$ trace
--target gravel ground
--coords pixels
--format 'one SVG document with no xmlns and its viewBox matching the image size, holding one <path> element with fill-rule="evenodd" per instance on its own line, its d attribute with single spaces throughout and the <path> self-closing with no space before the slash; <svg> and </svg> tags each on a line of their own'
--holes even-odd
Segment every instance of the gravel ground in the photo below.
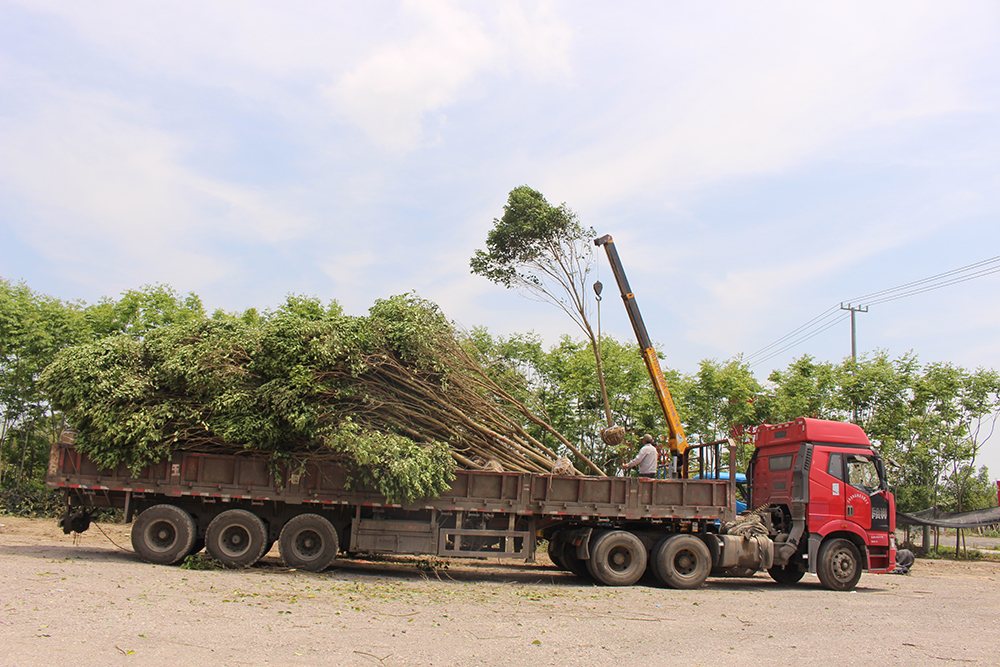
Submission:
<svg viewBox="0 0 1000 667">
<path fill-rule="evenodd" d="M 404 665 L 708 665 L 889 665 L 1000 665 L 1000 564 L 919 560 L 910 575 L 864 575 L 856 592 L 838 593 L 823 590 L 810 574 L 796 587 L 781 587 L 762 574 L 746 579 L 713 579 L 697 591 L 676 591 L 645 584 L 623 589 L 595 586 L 555 570 L 543 556 L 538 564 L 400 559 L 381 561 L 339 560 L 326 572 L 315 574 L 282 568 L 273 551 L 260 566 L 241 571 L 196 571 L 142 564 L 128 548 L 127 527 L 102 525 L 108 537 L 94 528 L 75 539 L 56 530 L 54 521 L 0 517 L 0 665 L 30 666 L 187 665 L 319 665 L 400 667 Z"/>
</svg>

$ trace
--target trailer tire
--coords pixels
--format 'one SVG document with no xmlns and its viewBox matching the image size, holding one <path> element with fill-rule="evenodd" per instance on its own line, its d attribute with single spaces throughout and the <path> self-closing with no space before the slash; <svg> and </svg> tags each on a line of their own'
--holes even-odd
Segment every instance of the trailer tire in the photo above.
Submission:
<svg viewBox="0 0 1000 667">
<path fill-rule="evenodd" d="M 144 560 L 154 564 L 167 565 L 175 563 L 187 556 L 193 548 L 197 530 L 194 520 L 188 512 L 174 505 L 160 504 L 147 508 L 138 515 L 131 530 L 131 540 L 134 551 Z"/>
<path fill-rule="evenodd" d="M 691 535 L 674 535 L 663 539 L 656 545 L 653 556 L 654 560 L 653 572 L 662 583 L 669 587 L 677 589 L 694 589 L 700 587 L 710 574 L 712 566 L 711 554 L 707 546 L 699 539 Z"/>
<path fill-rule="evenodd" d="M 823 586 L 831 590 L 842 591 L 849 591 L 854 589 L 860 578 L 862 570 L 860 553 L 855 545 L 847 539 L 838 538 L 826 541 L 821 545 L 818 556 L 817 568 L 817 574 Z"/>
<path fill-rule="evenodd" d="M 621 530 L 615 530 L 601 534 L 591 546 L 591 557 L 587 562 L 587 569 L 597 582 L 612 586 L 629 586 L 638 581 L 646 570 L 647 562 L 647 552 L 641 540 L 631 533 Z"/>
<path fill-rule="evenodd" d="M 768 569 L 768 573 L 773 580 L 778 583 L 784 585 L 793 585 L 799 582 L 803 577 L 805 572 L 798 562 L 791 562 L 783 566 L 776 565 Z"/>
<path fill-rule="evenodd" d="M 582 579 L 591 579 L 591 575 L 586 561 L 579 558 L 576 552 L 576 547 L 571 544 L 564 542 L 562 546 L 562 556 L 566 566 L 566 570 L 571 573 Z"/>
<path fill-rule="evenodd" d="M 302 569 L 313 572 L 318 572 L 328 567 L 336 556 L 339 548 L 337 533 L 333 525 L 326 519 L 319 515 L 310 513 L 297 515 L 287 522 L 281 531 L 278 542 L 280 555 L 284 564 L 289 567 Z"/>
<path fill-rule="evenodd" d="M 250 567 L 262 557 L 267 543 L 267 530 L 262 520 L 251 512 L 240 509 L 231 509 L 221 513 L 212 520 L 207 527 L 205 541 L 208 554 L 228 567 L 241 568 Z"/>
<path fill-rule="evenodd" d="M 565 561 L 564 553 L 565 549 L 565 543 L 556 534 L 549 538 L 547 550 L 547 554 L 552 562 L 559 570 L 568 571 L 568 567 Z"/>
</svg>

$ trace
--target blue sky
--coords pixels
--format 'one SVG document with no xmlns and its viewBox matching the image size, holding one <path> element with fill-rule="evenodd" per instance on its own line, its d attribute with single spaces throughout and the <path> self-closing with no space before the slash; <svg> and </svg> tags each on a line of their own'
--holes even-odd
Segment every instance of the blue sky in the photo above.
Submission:
<svg viewBox="0 0 1000 667">
<path fill-rule="evenodd" d="M 577 331 L 564 315 L 471 275 L 468 266 L 513 187 L 526 183 L 574 209 L 584 223 L 614 236 L 650 332 L 670 367 L 693 373 L 699 360 L 753 353 L 842 301 L 1000 255 L 1000 5 L 994 2 L 444 2 L 87 2 L 0 0 L 0 275 L 56 297 L 91 302 L 157 281 L 201 296 L 209 309 L 273 308 L 290 292 L 337 300 L 351 313 L 363 313 L 376 298 L 414 290 L 466 327 L 485 326 L 498 335 L 533 330 L 550 342 Z M 1000 274 L 950 287 L 879 305 L 858 316 L 859 349 L 1000 369 Z M 850 324 L 845 322 L 754 368 L 760 378 L 805 352 L 832 361 L 850 354 Z M 603 330 L 621 339 L 632 338 L 626 315 L 613 293 L 602 304 Z M 990 442 L 987 460 L 1000 473 L 1000 445 Z M 613 282 L 604 257 L 597 255 L 599 279 Z"/>
</svg>

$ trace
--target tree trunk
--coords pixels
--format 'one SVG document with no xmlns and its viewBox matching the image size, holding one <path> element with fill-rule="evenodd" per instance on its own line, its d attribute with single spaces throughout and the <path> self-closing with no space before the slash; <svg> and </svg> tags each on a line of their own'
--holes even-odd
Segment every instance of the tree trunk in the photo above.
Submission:
<svg viewBox="0 0 1000 667">
<path fill-rule="evenodd" d="M 12 420 L 5 416 L 2 425 L 2 430 L 0 430 L 0 488 L 2 488 L 2 484 L 7 468 L 6 458 L 4 456 L 4 451 L 8 443 L 8 435 Z"/>
<path fill-rule="evenodd" d="M 27 453 L 29 438 L 29 433 L 28 429 L 25 429 L 24 439 L 22 447 L 18 474 L 14 489 L 19 490 L 24 476 L 24 466 Z"/>
<path fill-rule="evenodd" d="M 593 353 L 594 351 L 597 367 L 597 371 L 604 409 L 608 428 L 614 425 L 613 418 L 611 412 L 603 369 L 602 356 L 600 352 L 599 344 L 594 337 L 591 337 L 591 342 Z"/>
</svg>

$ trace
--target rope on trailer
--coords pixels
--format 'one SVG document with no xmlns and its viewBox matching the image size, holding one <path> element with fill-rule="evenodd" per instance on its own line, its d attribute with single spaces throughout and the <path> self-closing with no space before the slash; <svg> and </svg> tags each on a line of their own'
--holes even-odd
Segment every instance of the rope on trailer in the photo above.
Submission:
<svg viewBox="0 0 1000 667">
<path fill-rule="evenodd" d="M 767 530 L 762 521 L 760 515 L 769 509 L 770 505 L 766 504 L 738 517 L 733 522 L 728 522 L 724 525 L 726 534 L 747 536 L 758 535 L 767 535 Z"/>
</svg>

